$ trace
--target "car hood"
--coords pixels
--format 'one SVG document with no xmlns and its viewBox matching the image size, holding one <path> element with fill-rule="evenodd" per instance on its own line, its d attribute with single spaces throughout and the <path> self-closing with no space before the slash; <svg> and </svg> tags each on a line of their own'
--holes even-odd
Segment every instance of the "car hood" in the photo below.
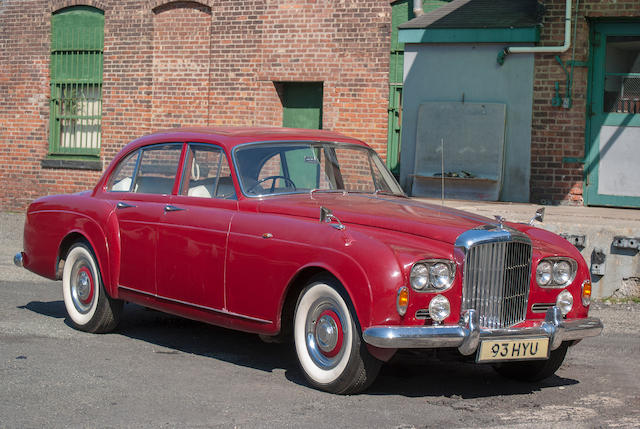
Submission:
<svg viewBox="0 0 640 429">
<path fill-rule="evenodd" d="M 266 198 L 259 203 L 259 212 L 315 218 L 319 218 L 321 206 L 330 209 L 337 218 L 345 225 L 361 225 L 412 234 L 453 244 L 458 236 L 463 232 L 487 224 L 496 224 L 496 221 L 466 212 L 423 202 L 415 199 L 401 197 L 351 193 L 345 194 L 314 193 L 313 196 L 298 194 Z"/>
</svg>

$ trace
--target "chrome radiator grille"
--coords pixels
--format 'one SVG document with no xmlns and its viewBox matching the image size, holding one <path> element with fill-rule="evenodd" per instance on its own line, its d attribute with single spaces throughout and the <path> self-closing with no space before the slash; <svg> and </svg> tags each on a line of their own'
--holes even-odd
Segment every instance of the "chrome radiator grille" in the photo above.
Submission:
<svg viewBox="0 0 640 429">
<path fill-rule="evenodd" d="M 463 283 L 463 309 L 475 309 L 479 315 L 480 326 L 486 328 L 505 328 L 516 324 L 525 320 L 527 308 L 531 270 L 531 245 L 527 243 L 514 241 L 506 242 L 493 242 L 478 244 L 468 249 L 465 260 Z"/>
</svg>

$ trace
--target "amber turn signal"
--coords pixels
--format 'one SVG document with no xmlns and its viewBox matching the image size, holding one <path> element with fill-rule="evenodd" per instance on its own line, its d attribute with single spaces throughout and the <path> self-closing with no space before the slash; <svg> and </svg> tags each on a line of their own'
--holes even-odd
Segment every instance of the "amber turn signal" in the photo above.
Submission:
<svg viewBox="0 0 640 429">
<path fill-rule="evenodd" d="M 397 295 L 397 311 L 400 316 L 404 316 L 406 313 L 408 305 L 409 291 L 407 287 L 403 286 L 399 288 Z"/>
<path fill-rule="evenodd" d="M 582 288 L 582 305 L 586 307 L 590 305 L 592 289 L 592 285 L 590 281 L 588 280 L 587 280 L 583 283 Z"/>
</svg>

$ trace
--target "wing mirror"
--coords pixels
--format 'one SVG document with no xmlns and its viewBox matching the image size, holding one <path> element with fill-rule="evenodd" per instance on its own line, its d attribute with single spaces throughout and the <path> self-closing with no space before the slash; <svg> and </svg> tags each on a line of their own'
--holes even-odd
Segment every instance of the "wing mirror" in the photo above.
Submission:
<svg viewBox="0 0 640 429">
<path fill-rule="evenodd" d="M 529 222 L 529 225 L 533 225 L 534 221 L 538 221 L 542 223 L 544 218 L 545 210 L 545 208 L 543 207 L 536 210 L 535 214 Z"/>
<path fill-rule="evenodd" d="M 332 212 L 330 209 L 324 207 L 320 207 L 320 217 L 319 219 L 321 223 L 329 223 L 335 228 L 339 230 L 344 230 L 345 226 L 341 222 Z M 334 220 L 338 224 L 331 224 Z"/>
</svg>

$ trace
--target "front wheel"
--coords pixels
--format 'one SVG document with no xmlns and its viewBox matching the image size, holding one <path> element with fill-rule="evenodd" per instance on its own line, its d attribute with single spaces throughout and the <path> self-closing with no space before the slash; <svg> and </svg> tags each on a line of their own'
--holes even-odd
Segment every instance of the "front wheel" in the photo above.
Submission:
<svg viewBox="0 0 640 429">
<path fill-rule="evenodd" d="M 379 371 L 382 363 L 370 355 L 367 350 L 354 319 L 354 314 L 348 298 L 337 281 L 329 277 L 321 277 L 309 283 L 298 298 L 294 319 L 294 341 L 300 366 L 309 383 L 319 389 L 338 394 L 352 394 L 364 390 L 373 382 Z"/>
<path fill-rule="evenodd" d="M 75 243 L 67 254 L 63 271 L 63 294 L 65 306 L 71 323 L 78 330 L 95 333 L 104 333 L 115 329 L 118 323 L 123 304 L 121 300 L 112 299 L 105 291 L 102 282 L 99 269 L 94 254 L 88 245 L 84 243 Z"/>
<path fill-rule="evenodd" d="M 551 376 L 559 369 L 563 362 L 566 355 L 569 343 L 564 341 L 558 349 L 551 351 L 549 359 L 536 361 L 508 362 L 495 365 L 494 368 L 499 374 L 507 378 L 527 382 L 535 382 L 540 381 Z"/>
</svg>

